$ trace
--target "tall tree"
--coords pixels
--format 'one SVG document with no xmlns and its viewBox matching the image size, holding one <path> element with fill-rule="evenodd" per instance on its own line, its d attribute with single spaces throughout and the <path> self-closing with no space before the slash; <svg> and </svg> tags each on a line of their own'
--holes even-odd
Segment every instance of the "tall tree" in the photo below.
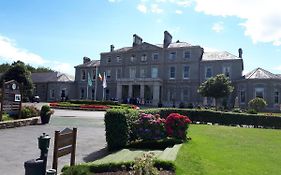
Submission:
<svg viewBox="0 0 281 175">
<path fill-rule="evenodd" d="M 12 63 L 11 67 L 7 70 L 1 78 L 1 83 L 4 81 L 15 80 L 19 83 L 21 84 L 21 90 L 23 97 L 23 99 L 29 98 L 32 94 L 33 90 L 33 85 L 31 77 L 31 73 L 28 70 L 26 66 L 23 62 L 19 61 Z"/>
<path fill-rule="evenodd" d="M 234 89 L 234 88 L 231 84 L 230 80 L 223 74 L 219 74 L 214 77 L 212 77 L 207 80 L 200 85 L 198 89 L 198 93 L 199 93 L 204 97 L 210 97 L 215 98 L 216 102 L 216 106 L 217 106 L 217 102 L 220 98 L 227 97 Z"/>
</svg>

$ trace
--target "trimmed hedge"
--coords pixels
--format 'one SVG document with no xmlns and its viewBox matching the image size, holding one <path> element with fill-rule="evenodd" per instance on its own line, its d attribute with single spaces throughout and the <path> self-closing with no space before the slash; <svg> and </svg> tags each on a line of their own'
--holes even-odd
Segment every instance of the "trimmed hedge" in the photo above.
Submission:
<svg viewBox="0 0 281 175">
<path fill-rule="evenodd" d="M 165 118 L 171 113 L 177 113 L 188 116 L 193 122 L 210 123 L 216 123 L 222 125 L 251 125 L 255 127 L 257 127 L 261 126 L 266 128 L 270 128 L 281 129 L 281 117 L 250 114 L 241 113 L 229 112 L 225 112 L 208 110 L 188 109 L 184 109 L 166 108 L 162 108 L 160 109 L 155 109 L 143 110 L 142 112 L 154 114 L 159 113 L 161 117 Z"/>
<path fill-rule="evenodd" d="M 110 101 L 101 101 L 85 100 L 71 100 L 67 102 L 75 104 L 80 104 L 95 105 L 118 105 L 118 102 Z"/>
<path fill-rule="evenodd" d="M 108 150 L 112 151 L 113 150 L 117 150 L 125 147 L 129 140 L 132 123 L 138 116 L 139 112 L 137 110 L 133 110 L 125 109 L 127 110 L 117 109 L 111 109 L 110 111 L 109 109 L 105 115 L 105 122 L 106 138 Z"/>
<path fill-rule="evenodd" d="M 127 162 L 114 163 L 96 164 L 88 163 L 72 166 L 73 167 L 67 166 L 63 167 L 62 172 L 63 172 L 62 175 L 86 175 L 90 172 L 95 173 L 109 172 L 124 171 L 130 171 L 134 164 L 134 161 L 125 161 Z M 170 161 L 156 160 L 154 162 L 154 166 L 159 169 L 170 171 L 175 171 L 175 166 L 174 162 Z"/>
<path fill-rule="evenodd" d="M 184 142 L 180 139 L 170 138 L 166 138 L 164 139 L 159 140 L 143 141 L 139 141 L 133 142 L 127 145 L 126 148 L 130 148 L 139 149 L 149 148 L 151 150 L 163 150 L 168 147 L 172 147 L 176 144 L 180 144 Z"/>
</svg>

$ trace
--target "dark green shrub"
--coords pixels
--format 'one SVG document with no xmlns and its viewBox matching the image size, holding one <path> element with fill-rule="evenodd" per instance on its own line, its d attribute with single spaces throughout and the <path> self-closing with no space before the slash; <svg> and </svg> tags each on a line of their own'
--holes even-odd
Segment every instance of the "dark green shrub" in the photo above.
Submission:
<svg viewBox="0 0 281 175">
<path fill-rule="evenodd" d="M 255 98 L 251 100 L 250 100 L 248 104 L 251 109 L 253 109 L 258 112 L 264 109 L 267 104 L 265 100 L 261 98 Z"/>
<path fill-rule="evenodd" d="M 248 108 L 247 113 L 252 114 L 257 114 L 257 111 L 254 109 L 249 109 Z"/>
<path fill-rule="evenodd" d="M 128 162 L 114 163 L 110 163 L 95 165 L 97 164 L 91 164 L 89 167 L 90 172 L 98 173 L 107 172 L 123 171 L 127 171 L 131 170 L 132 164 L 133 166 L 133 161 L 126 161 Z"/>
<path fill-rule="evenodd" d="M 171 171 L 175 172 L 176 168 L 176 167 L 173 161 L 169 161 L 159 160 L 156 159 L 154 162 L 154 166 L 158 169 L 162 169 L 164 170 Z"/>
<path fill-rule="evenodd" d="M 89 168 L 90 167 L 81 165 L 77 165 L 75 166 L 67 166 L 62 169 L 62 175 L 89 175 L 90 173 Z"/>
<path fill-rule="evenodd" d="M 180 108 L 185 108 L 185 103 L 184 102 L 180 102 L 179 107 Z"/>
<path fill-rule="evenodd" d="M 129 142 L 131 134 L 131 130 L 133 123 L 136 119 L 139 113 L 135 110 L 115 109 L 111 109 L 110 111 L 109 109 L 105 115 L 105 124 L 106 136 L 107 146 L 109 150 L 117 150 L 123 148 Z"/>
<path fill-rule="evenodd" d="M 193 104 L 192 103 L 188 103 L 187 108 L 191 109 L 194 108 Z"/>
<path fill-rule="evenodd" d="M 46 116 L 48 112 L 52 111 L 51 110 L 50 106 L 46 105 L 44 105 L 41 107 L 40 116 Z"/>
</svg>

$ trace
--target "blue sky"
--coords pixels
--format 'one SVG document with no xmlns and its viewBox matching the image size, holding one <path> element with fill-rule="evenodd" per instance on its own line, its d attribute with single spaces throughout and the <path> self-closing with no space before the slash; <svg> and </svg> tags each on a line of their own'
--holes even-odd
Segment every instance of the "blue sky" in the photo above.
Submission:
<svg viewBox="0 0 281 175">
<path fill-rule="evenodd" d="M 179 40 L 204 47 L 206 51 L 227 51 L 238 56 L 238 47 L 243 48 L 243 54 L 245 73 L 255 68 L 261 67 L 274 73 L 281 73 L 281 19 L 280 2 L 276 0 L 190 0 L 76 0 L 30 0 L 26 1 L 18 0 L 0 0 L 0 63 L 12 62 L 16 60 L 21 60 L 36 67 L 40 66 L 49 67 L 56 70 L 74 75 L 74 66 L 82 63 L 82 58 L 86 56 L 92 59 L 99 59 L 101 52 L 109 51 L 110 45 L 114 44 L 116 49 L 132 45 L 132 35 L 136 33 L 147 43 L 158 44 L 163 42 L 163 31 L 168 30 L 173 36 L 173 41 Z"/>
</svg>

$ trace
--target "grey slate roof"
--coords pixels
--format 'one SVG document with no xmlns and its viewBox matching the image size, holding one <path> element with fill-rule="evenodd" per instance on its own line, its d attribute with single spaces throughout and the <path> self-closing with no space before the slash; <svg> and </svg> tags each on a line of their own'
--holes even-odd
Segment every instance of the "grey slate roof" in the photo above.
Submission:
<svg viewBox="0 0 281 175">
<path fill-rule="evenodd" d="M 234 55 L 229 53 L 230 52 L 223 51 L 221 52 L 204 52 L 202 57 L 202 61 L 206 61 L 221 60 L 231 60 L 242 59 Z"/>
<path fill-rule="evenodd" d="M 245 79 L 281 79 L 281 76 L 279 75 L 274 74 L 268 71 L 261 68 L 257 68 L 253 70 L 252 71 L 245 75 Z"/>
<path fill-rule="evenodd" d="M 75 66 L 75 68 L 78 67 L 95 67 L 100 65 L 100 61 L 98 60 L 90 60 L 90 61 L 79 65 Z"/>
<path fill-rule="evenodd" d="M 74 81 L 74 77 L 70 75 L 64 74 L 66 73 L 54 72 L 44 72 L 42 73 L 32 73 L 31 76 L 33 82 L 36 83 L 54 82 L 72 82 Z"/>
</svg>

